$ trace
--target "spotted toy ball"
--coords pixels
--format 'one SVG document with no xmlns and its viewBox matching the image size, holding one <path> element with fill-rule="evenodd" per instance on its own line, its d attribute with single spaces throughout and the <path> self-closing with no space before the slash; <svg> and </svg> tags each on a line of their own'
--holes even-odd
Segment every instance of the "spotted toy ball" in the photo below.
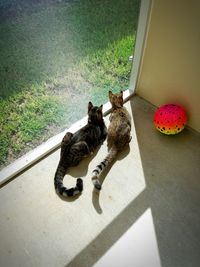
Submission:
<svg viewBox="0 0 200 267">
<path fill-rule="evenodd" d="M 184 108 L 178 105 L 172 104 L 167 104 L 158 108 L 155 113 L 154 118 L 154 124 L 157 129 L 158 130 L 162 133 L 169 135 L 173 135 L 178 133 L 182 131 L 184 128 L 187 121 L 187 116 L 185 111 Z"/>
</svg>

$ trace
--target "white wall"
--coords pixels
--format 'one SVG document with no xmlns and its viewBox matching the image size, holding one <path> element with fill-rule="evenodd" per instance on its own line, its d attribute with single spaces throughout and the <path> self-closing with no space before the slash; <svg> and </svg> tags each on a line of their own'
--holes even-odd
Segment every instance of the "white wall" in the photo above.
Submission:
<svg viewBox="0 0 200 267">
<path fill-rule="evenodd" d="M 196 130 L 200 132 L 200 0 L 153 0 L 148 31 L 139 77 L 136 88 L 136 93 L 157 106 L 167 103 L 178 103 L 184 106 L 187 111 L 189 119 L 188 125 Z"/>
</svg>

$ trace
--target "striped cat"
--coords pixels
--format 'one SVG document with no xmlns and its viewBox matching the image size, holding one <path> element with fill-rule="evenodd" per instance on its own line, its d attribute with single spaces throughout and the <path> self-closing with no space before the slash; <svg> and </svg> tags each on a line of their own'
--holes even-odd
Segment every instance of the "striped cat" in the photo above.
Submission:
<svg viewBox="0 0 200 267">
<path fill-rule="evenodd" d="M 123 93 L 122 91 L 117 94 L 113 94 L 110 90 L 109 92 L 109 99 L 112 106 L 112 109 L 111 113 L 110 118 L 109 117 L 110 123 L 108 129 L 107 139 L 108 153 L 104 160 L 93 170 L 93 174 L 92 179 L 94 186 L 98 191 L 101 190 L 101 184 L 99 180 L 99 178 L 102 172 L 106 167 L 112 163 L 112 162 L 116 157 L 118 152 L 124 149 L 125 146 L 130 142 L 131 138 L 130 134 L 131 128 L 131 119 L 130 115 L 126 109 L 123 105 Z"/>
<path fill-rule="evenodd" d="M 103 118 L 102 105 L 100 107 L 94 106 L 90 101 L 88 104 L 88 124 L 74 134 L 67 132 L 62 141 L 61 146 L 61 151 L 60 160 L 55 174 L 54 181 L 55 189 L 58 194 L 65 197 L 69 197 L 74 196 L 81 193 L 83 189 L 83 182 L 81 178 L 77 178 L 76 186 L 68 189 L 63 185 L 63 179 L 65 175 L 68 168 L 74 166 L 78 165 L 81 160 L 86 157 L 93 153 L 94 149 L 106 139 L 107 131 Z"/>
</svg>

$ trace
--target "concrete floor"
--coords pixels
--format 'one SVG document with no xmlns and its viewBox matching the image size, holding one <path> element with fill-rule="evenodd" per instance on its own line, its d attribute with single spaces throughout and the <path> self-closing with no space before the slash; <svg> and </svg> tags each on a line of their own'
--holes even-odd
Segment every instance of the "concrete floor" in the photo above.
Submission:
<svg viewBox="0 0 200 267">
<path fill-rule="evenodd" d="M 99 196 L 92 192 L 93 187 L 90 178 L 91 171 L 107 152 L 106 142 L 93 157 L 86 159 L 76 168 L 71 169 L 65 180 L 67 185 L 76 183 L 74 177 L 83 177 L 84 183 L 84 191 L 80 197 L 71 201 L 63 201 L 54 193 L 53 180 L 54 174 L 59 158 L 59 150 L 53 153 L 0 189 L 0 266 L 35 266 L 47 266 L 90 267 L 94 265 L 103 266 L 99 263 L 109 251 L 114 252 L 119 242 L 123 243 L 129 232 L 133 233 L 131 239 L 139 249 L 137 253 L 130 249 L 131 254 L 138 258 L 146 258 L 146 266 L 153 267 L 150 260 L 152 253 L 158 257 L 163 267 L 200 267 L 200 261 L 200 160 L 200 134 L 187 129 L 175 136 L 165 136 L 155 130 L 152 121 L 154 107 L 138 97 L 133 97 L 126 105 L 133 116 L 132 139 L 129 148 L 119 155 L 118 159 L 105 175 L 102 190 Z M 144 235 L 143 230 L 150 215 L 151 235 Z M 155 250 L 145 250 L 149 238 L 153 240 Z M 127 252 L 131 246 L 127 240 Z M 141 265 L 133 264 L 134 267 L 142 267 Z M 137 230 L 131 230 L 135 225 Z M 123 253 L 118 257 L 123 257 Z M 136 232 L 139 236 L 135 237 Z"/>
</svg>

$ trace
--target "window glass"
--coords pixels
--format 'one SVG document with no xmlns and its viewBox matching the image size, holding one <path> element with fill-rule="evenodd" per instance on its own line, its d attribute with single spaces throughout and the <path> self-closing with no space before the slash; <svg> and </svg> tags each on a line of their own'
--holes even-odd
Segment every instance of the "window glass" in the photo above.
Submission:
<svg viewBox="0 0 200 267">
<path fill-rule="evenodd" d="M 2 168 L 54 135 L 69 127 L 73 123 L 87 114 L 87 103 L 91 100 L 96 106 L 108 101 L 107 93 L 109 89 L 115 92 L 128 88 L 132 62 L 129 58 L 133 54 L 140 2 L 139 0 L 67 0 L 1 0 L 0 7 L 0 129 L 0 168 Z"/>
</svg>

